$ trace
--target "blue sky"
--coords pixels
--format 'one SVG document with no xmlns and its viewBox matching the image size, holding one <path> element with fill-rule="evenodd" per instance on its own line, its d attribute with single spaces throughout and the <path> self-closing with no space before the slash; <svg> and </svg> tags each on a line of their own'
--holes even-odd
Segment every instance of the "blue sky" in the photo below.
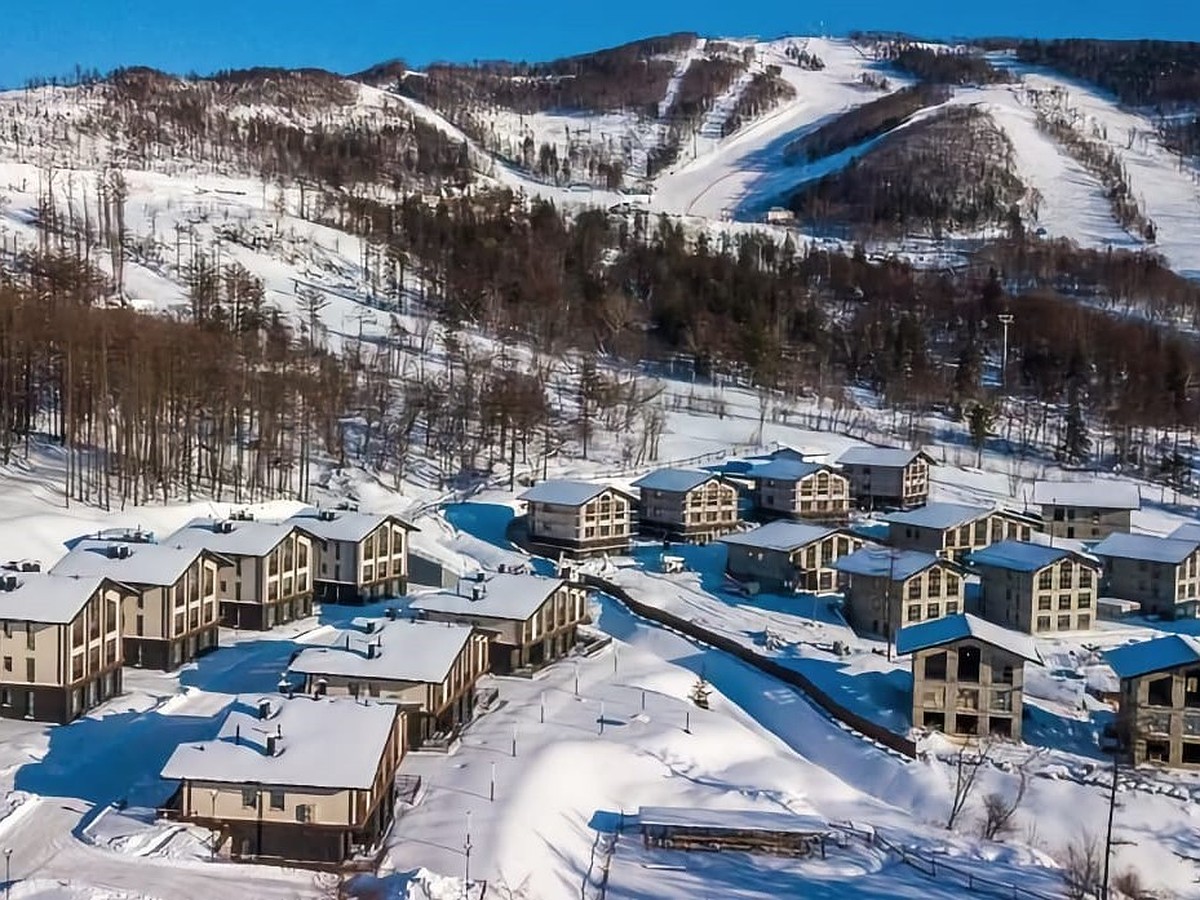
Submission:
<svg viewBox="0 0 1200 900">
<path fill-rule="evenodd" d="M 119 65 L 147 65 L 181 73 L 258 65 L 317 66 L 347 73 L 396 56 L 420 65 L 436 59 L 462 61 L 484 58 L 544 59 L 610 45 L 652 34 L 683 30 L 733 36 L 814 32 L 842 33 L 856 28 L 906 31 L 931 36 L 1014 34 L 1040 36 L 1153 37 L 1200 41 L 1200 1 L 1164 0 L 1141 4 L 1103 0 L 835 0 L 823 3 L 783 0 L 613 0 L 539 2 L 482 0 L 389 0 L 344 0 L 337 2 L 306 0 L 56 0 L 0 3 L 0 85 L 17 86 L 30 76 L 68 73 L 76 64 L 105 71 Z"/>
</svg>

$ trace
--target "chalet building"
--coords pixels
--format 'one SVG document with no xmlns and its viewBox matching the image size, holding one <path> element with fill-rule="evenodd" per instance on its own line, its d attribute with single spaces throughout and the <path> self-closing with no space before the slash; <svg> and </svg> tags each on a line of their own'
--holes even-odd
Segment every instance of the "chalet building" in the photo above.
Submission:
<svg viewBox="0 0 1200 900">
<path fill-rule="evenodd" d="M 379 699 L 398 703 L 407 713 L 407 743 L 414 748 L 439 733 L 451 733 L 473 716 L 476 680 L 488 669 L 488 637 L 470 626 L 403 619 L 356 620 L 354 628 L 336 632 L 328 646 L 303 648 L 291 662 L 287 674 L 303 679 L 303 690 L 316 695 Z"/>
<path fill-rule="evenodd" d="M 863 545 L 862 538 L 839 529 L 806 523 L 778 520 L 749 531 L 725 536 L 719 540 L 728 547 L 726 571 L 735 578 L 756 583 L 764 590 L 805 591 L 834 591 L 837 587 L 837 573 L 834 566 L 838 559 L 851 553 Z"/>
<path fill-rule="evenodd" d="M 1200 604 L 1200 541 L 1178 539 L 1114 532 L 1094 546 L 1091 551 L 1103 564 L 1101 587 L 1104 595 L 1139 602 L 1141 612 L 1172 618 L 1183 616 L 1194 617 Z"/>
<path fill-rule="evenodd" d="M 927 620 L 964 612 L 964 572 L 959 566 L 933 554 L 867 545 L 837 560 L 834 567 L 847 578 L 845 610 L 850 624 L 857 630 L 891 638 L 899 628 Z"/>
<path fill-rule="evenodd" d="M 897 507 L 906 509 L 924 504 L 929 496 L 929 468 L 937 462 L 924 451 L 866 446 L 851 447 L 837 461 L 849 481 L 853 495 L 860 506 L 868 509 Z"/>
<path fill-rule="evenodd" d="M 560 579 L 521 574 L 481 572 L 475 577 L 461 581 L 454 592 L 438 592 L 417 596 L 410 604 L 410 609 L 428 620 L 469 625 L 489 637 L 489 669 L 498 674 L 539 668 L 565 656 L 576 643 L 578 625 L 587 620 L 586 591 L 582 586 Z"/>
<path fill-rule="evenodd" d="M 888 543 L 895 547 L 936 554 L 961 563 L 969 553 L 991 544 L 1005 540 L 1029 541 L 1034 531 L 1040 530 L 1040 520 L 1023 514 L 999 509 L 942 502 L 932 502 L 918 508 L 894 512 L 882 517 L 888 524 Z"/>
<path fill-rule="evenodd" d="M 1172 635 L 1116 648 L 1105 653 L 1105 658 L 1120 680 L 1118 730 L 1123 746 L 1135 765 L 1151 762 L 1176 767 L 1200 768 L 1200 641 L 1190 635 Z"/>
<path fill-rule="evenodd" d="M 131 588 L 123 602 L 122 631 L 123 654 L 127 665 L 171 671 L 218 646 L 220 615 L 217 586 L 218 568 L 230 565 L 228 561 L 198 547 L 180 547 L 149 543 L 86 540 L 79 543 L 52 568 L 52 573 L 73 576 L 108 576 Z"/>
<path fill-rule="evenodd" d="M 1116 532 L 1129 532 L 1131 528 L 1131 512 L 1141 509 L 1140 494 L 1137 486 L 1129 483 L 1107 480 L 1088 482 L 1068 482 L 1040 481 L 1035 484 L 1032 499 L 1034 505 L 1040 507 L 1044 530 L 1053 537 L 1084 540 L 1098 540 Z"/>
<path fill-rule="evenodd" d="M 222 626 L 252 630 L 267 630 L 311 615 L 313 611 L 313 584 L 316 549 L 320 542 L 308 532 L 290 523 L 261 522 L 246 518 L 217 519 L 200 517 L 190 522 L 164 541 L 165 545 L 202 548 L 226 561 L 218 568 L 217 584 Z"/>
<path fill-rule="evenodd" d="M 665 468 L 651 473 L 632 483 L 640 492 L 639 524 L 642 533 L 663 536 L 670 539 L 692 542 L 707 542 L 738 528 L 738 493 L 735 486 L 717 475 L 705 471 Z"/>
<path fill-rule="evenodd" d="M 1101 570 L 1097 561 L 1071 550 L 1015 541 L 1001 541 L 971 554 L 970 563 L 981 576 L 980 612 L 991 622 L 1033 634 L 1089 630 L 1096 620 L 1096 597 L 1100 584 Z"/>
<path fill-rule="evenodd" d="M 178 818 L 218 832 L 218 845 L 228 844 L 233 859 L 321 865 L 337 864 L 380 846 L 394 820 L 396 770 L 405 752 L 403 711 L 395 705 L 340 699 L 274 696 L 269 698 L 238 697 L 213 740 L 190 741 L 177 747 L 161 771 L 161 778 L 180 784 L 169 805 Z"/>
<path fill-rule="evenodd" d="M 408 588 L 408 532 L 417 528 L 395 516 L 364 513 L 353 510 L 312 508 L 302 511 L 287 521 L 320 540 L 315 546 L 317 563 L 313 578 L 315 601 L 322 603 L 364 603 L 375 598 L 402 595 Z"/>
<path fill-rule="evenodd" d="M 121 634 L 121 606 L 132 589 L 103 576 L 76 576 L 35 572 L 0 572 L 0 716 L 65 724 L 121 692 L 123 656 Z"/>
<path fill-rule="evenodd" d="M 897 634 L 896 649 L 899 654 L 912 656 L 913 695 L 912 702 L 912 720 L 914 727 L 936 730 L 948 735 L 967 737 L 994 735 L 1020 741 L 1022 724 L 1024 667 L 1026 662 L 1042 664 L 1034 642 L 1030 636 L 1004 628 L 969 614 L 959 614 L 902 628 Z"/>
<path fill-rule="evenodd" d="M 768 516 L 784 516 L 833 523 L 845 523 L 849 516 L 851 501 L 850 483 L 847 477 L 828 465 L 782 458 L 752 468 L 746 477 L 755 482 L 754 500 L 757 511 Z"/>
<path fill-rule="evenodd" d="M 528 504 L 527 527 L 531 543 L 555 550 L 584 555 L 609 552 L 623 553 L 628 551 L 634 530 L 633 513 L 635 497 L 609 486 L 575 481 L 543 481 L 518 497 Z"/>
</svg>

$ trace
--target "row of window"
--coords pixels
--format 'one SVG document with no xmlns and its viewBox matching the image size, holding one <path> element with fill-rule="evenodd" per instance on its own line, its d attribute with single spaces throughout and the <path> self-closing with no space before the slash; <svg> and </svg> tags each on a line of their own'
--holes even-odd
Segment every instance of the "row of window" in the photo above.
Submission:
<svg viewBox="0 0 1200 900">
<path fill-rule="evenodd" d="M 1046 590 L 1055 588 L 1054 580 L 1055 568 L 1058 570 L 1057 587 L 1061 589 L 1068 589 L 1073 587 L 1084 588 L 1091 588 L 1093 584 L 1093 568 L 1086 566 L 1075 567 L 1070 560 L 1065 560 L 1056 567 L 1049 567 L 1041 571 L 1038 577 L 1038 590 Z"/>
<path fill-rule="evenodd" d="M 1060 631 L 1079 630 L 1087 630 L 1091 628 L 1092 619 L 1089 613 L 1078 616 L 1072 626 L 1072 615 L 1059 615 L 1056 620 L 1050 615 L 1039 615 L 1036 620 L 1035 632 L 1044 632 L 1054 630 Z M 1052 621 L 1054 626 L 1052 630 Z"/>
<path fill-rule="evenodd" d="M 929 603 L 925 605 L 925 619 L 932 619 L 955 615 L 959 612 L 959 603 L 955 601 L 950 601 L 944 604 L 944 614 L 942 610 L 942 604 L 936 603 Z M 922 621 L 922 604 L 910 604 L 906 610 L 906 622 L 911 623 Z"/>
</svg>

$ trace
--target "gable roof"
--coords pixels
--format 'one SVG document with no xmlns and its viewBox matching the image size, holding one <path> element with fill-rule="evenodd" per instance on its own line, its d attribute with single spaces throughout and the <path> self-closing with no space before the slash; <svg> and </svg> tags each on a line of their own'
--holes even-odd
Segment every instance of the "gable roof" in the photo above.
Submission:
<svg viewBox="0 0 1200 900">
<path fill-rule="evenodd" d="M 332 789 L 369 789 L 373 784 L 400 708 L 396 704 L 364 702 L 354 699 L 313 698 L 301 695 L 290 698 L 274 695 L 268 698 L 237 697 L 214 739 L 178 745 L 160 772 L 162 778 L 210 781 L 219 783 L 272 785 Z M 267 736 L 278 734 L 281 751 L 272 756 L 267 753 Z M 265 720 L 257 715 L 260 698 L 270 703 L 271 711 Z M 330 736 L 337 736 L 337 752 L 330 752 Z"/>
<path fill-rule="evenodd" d="M 0 590 L 0 619 L 32 621 L 42 623 L 69 624 L 96 592 L 106 583 L 118 584 L 112 579 L 100 574 L 79 575 L 56 573 L 28 572 L 14 573 L 5 572 L 0 574 L 16 581 L 12 590 Z"/>
<path fill-rule="evenodd" d="M 223 520 L 210 517 L 200 517 L 192 520 L 162 542 L 168 545 L 198 547 L 229 556 L 265 556 L 295 530 L 308 531 L 307 527 L 301 528 L 290 522 L 272 522 L 236 519 Z M 231 528 L 229 534 L 215 530 L 216 524 L 223 521 L 228 522 Z"/>
<path fill-rule="evenodd" d="M 1004 540 L 972 552 L 969 557 L 971 564 L 1024 572 L 1034 572 L 1068 557 L 1073 557 L 1081 562 L 1096 565 L 1095 561 L 1071 549 L 1021 541 Z"/>
<path fill-rule="evenodd" d="M 1108 479 L 1099 479 L 1092 481 L 1039 481 L 1034 484 L 1032 502 L 1037 505 L 1050 505 L 1122 510 L 1138 510 L 1141 506 L 1139 489 L 1136 484 Z"/>
<path fill-rule="evenodd" d="M 408 530 L 418 530 L 415 526 L 393 515 L 368 513 L 350 510 L 323 510 L 316 508 L 307 508 L 297 513 L 285 522 L 294 524 L 303 530 L 322 539 L 358 543 L 386 522 L 391 522 Z M 322 518 L 322 512 L 326 515 L 333 518 Z"/>
<path fill-rule="evenodd" d="M 399 681 L 441 684 L 475 630 L 471 626 L 406 619 L 392 621 L 379 619 L 369 621 L 374 630 L 342 629 L 331 632 L 326 646 L 312 646 L 301 651 L 290 664 L 289 671 L 314 676 L 334 675 L 368 680 Z M 372 644 L 377 646 L 376 656 L 370 657 L 367 647 Z"/>
<path fill-rule="evenodd" d="M 654 471 L 632 482 L 633 486 L 644 490 L 649 489 L 677 493 L 683 493 L 694 489 L 714 479 L 719 479 L 719 475 L 712 472 L 688 469 L 672 468 L 662 468 Z"/>
<path fill-rule="evenodd" d="M 785 481 L 797 481 L 821 471 L 833 471 L 829 465 L 820 463 L 802 461 L 785 458 L 779 458 L 767 463 L 753 466 L 745 476 L 751 479 L 771 479 Z"/>
<path fill-rule="evenodd" d="M 1120 646 L 1103 653 L 1105 660 L 1122 680 L 1169 669 L 1184 665 L 1200 662 L 1200 641 L 1188 635 L 1171 634 L 1163 637 Z"/>
<path fill-rule="evenodd" d="M 208 552 L 198 546 L 188 547 L 146 543 L 118 544 L 110 541 L 87 539 L 80 542 L 51 568 L 51 573 L 66 575 L 97 575 L 115 578 L 125 584 L 169 587 L 177 583 L 200 556 Z M 108 556 L 111 547 L 120 547 L 128 555 L 123 558 Z"/>
<path fill-rule="evenodd" d="M 791 551 L 810 544 L 838 531 L 839 529 L 819 525 L 781 520 L 777 520 L 748 531 L 731 534 L 720 537 L 719 541 L 726 544 L 773 550 Z"/>
<path fill-rule="evenodd" d="M 890 523 L 945 530 L 958 527 L 998 511 L 989 507 L 981 507 L 945 502 L 933 502 L 914 509 L 894 512 L 882 516 L 883 520 Z"/>
<path fill-rule="evenodd" d="M 1103 557 L 1139 560 L 1177 565 L 1183 562 L 1200 547 L 1200 540 L 1185 540 L 1148 535 L 1113 532 L 1093 547 L 1091 552 L 1098 556 Z"/>
<path fill-rule="evenodd" d="M 872 577 L 890 577 L 894 581 L 903 581 L 939 563 L 948 564 L 947 561 L 935 555 L 912 550 L 897 550 L 871 545 L 867 545 L 852 553 L 841 557 L 833 564 L 835 569 L 849 574 Z"/>
<path fill-rule="evenodd" d="M 900 448 L 877 447 L 868 445 L 860 445 L 847 449 L 836 462 L 843 465 L 859 465 L 902 468 L 910 464 L 918 457 L 924 457 L 930 464 L 936 464 L 935 460 L 922 450 L 908 450 Z"/>
<path fill-rule="evenodd" d="M 634 498 L 627 493 L 610 485 L 570 480 L 551 480 L 541 482 L 518 496 L 519 500 L 569 506 L 581 506 L 609 489 L 630 499 Z"/>
<path fill-rule="evenodd" d="M 902 628 L 896 633 L 896 650 L 898 654 L 905 655 L 966 639 L 973 639 L 1007 651 L 1034 663 L 1041 664 L 1042 660 L 1031 635 L 1005 628 L 968 613 L 961 613 L 930 620 Z"/>
<path fill-rule="evenodd" d="M 416 596 L 408 606 L 412 610 L 518 621 L 528 620 L 560 588 L 566 584 L 565 580 L 524 574 L 498 573 L 486 573 L 482 579 L 460 579 L 457 592 L 444 591 Z M 472 599 L 475 588 L 482 588 L 480 599 Z"/>
</svg>

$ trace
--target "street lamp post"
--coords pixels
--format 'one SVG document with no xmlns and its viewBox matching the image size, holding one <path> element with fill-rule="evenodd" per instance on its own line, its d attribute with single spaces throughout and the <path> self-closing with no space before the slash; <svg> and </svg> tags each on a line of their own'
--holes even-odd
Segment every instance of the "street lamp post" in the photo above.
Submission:
<svg viewBox="0 0 1200 900">
<path fill-rule="evenodd" d="M 10 897 L 11 887 L 11 858 L 13 851 L 11 848 L 4 850 L 5 860 L 5 896 L 6 900 Z"/>
<path fill-rule="evenodd" d="M 210 798 L 212 823 L 210 829 L 212 833 L 210 841 L 210 859 L 215 859 L 217 844 L 218 832 L 216 826 L 215 805 L 218 794 L 218 790 L 211 788 L 209 792 Z"/>
<path fill-rule="evenodd" d="M 1009 313 L 999 314 L 998 318 L 1002 326 L 1002 351 L 1001 374 L 1001 383 L 1002 387 L 1007 387 L 1008 334 L 1009 336 L 1009 327 L 1012 323 L 1014 319 L 1014 315 Z"/>
<path fill-rule="evenodd" d="M 465 815 L 466 819 L 466 825 L 465 838 L 463 846 L 465 855 L 464 882 L 463 894 L 464 900 L 468 897 L 470 889 L 470 857 L 472 848 L 471 831 L 471 811 L 467 810 Z"/>
</svg>

